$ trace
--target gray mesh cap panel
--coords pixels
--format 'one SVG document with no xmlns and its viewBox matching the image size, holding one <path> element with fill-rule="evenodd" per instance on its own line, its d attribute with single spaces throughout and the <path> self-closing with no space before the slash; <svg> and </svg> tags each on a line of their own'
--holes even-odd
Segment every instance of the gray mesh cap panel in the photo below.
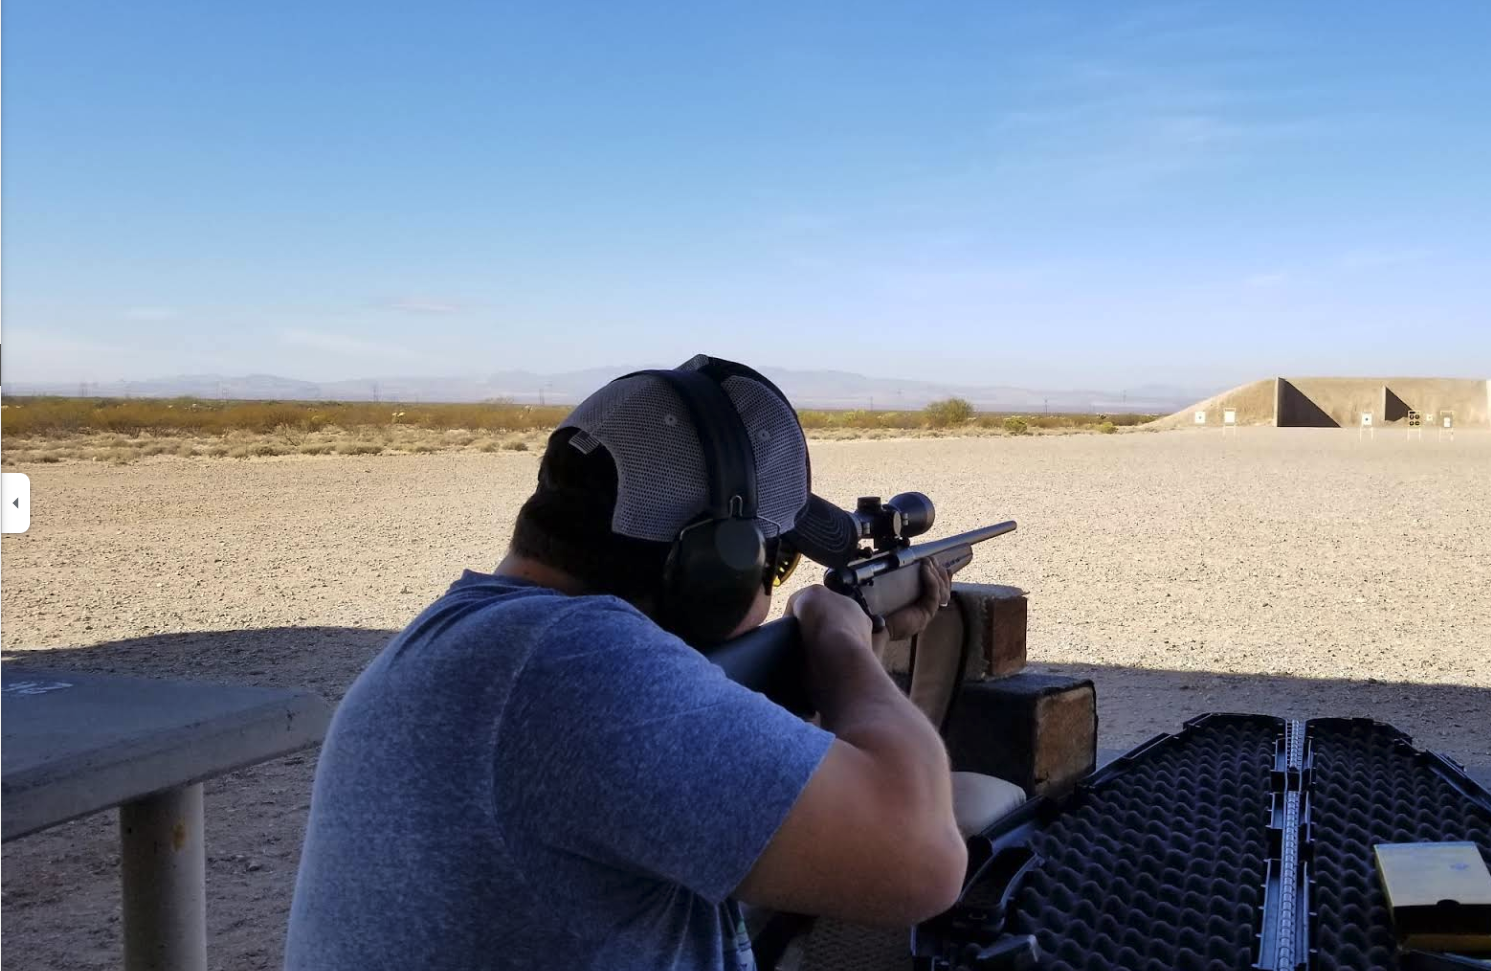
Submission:
<svg viewBox="0 0 1491 971">
<path fill-rule="evenodd" d="M 669 543 L 708 506 L 707 472 L 702 451 L 688 408 L 673 389 L 660 379 L 640 375 L 613 382 L 588 397 L 559 426 L 580 429 L 570 444 L 588 453 L 598 443 L 606 447 L 617 467 L 618 496 L 612 522 L 613 532 L 638 539 Z M 770 391 L 747 377 L 730 377 L 721 385 L 736 407 L 751 438 L 757 469 L 758 524 L 768 538 L 792 527 L 807 500 L 806 443 L 793 411 Z"/>
<path fill-rule="evenodd" d="M 792 529 L 808 498 L 807 453 L 804 436 L 794 412 L 766 387 L 748 377 L 732 376 L 722 381 L 722 387 L 735 405 L 751 438 L 757 471 L 757 517 L 765 536 L 771 537 Z"/>
<path fill-rule="evenodd" d="M 561 427 L 574 427 L 606 447 L 617 467 L 618 496 L 611 529 L 618 534 L 651 541 L 671 542 L 682 528 L 708 504 L 704 458 L 685 405 L 670 387 L 656 379 L 640 376 L 615 381 L 591 395 L 567 417 Z M 582 450 L 589 451 L 594 444 L 582 441 Z"/>
</svg>

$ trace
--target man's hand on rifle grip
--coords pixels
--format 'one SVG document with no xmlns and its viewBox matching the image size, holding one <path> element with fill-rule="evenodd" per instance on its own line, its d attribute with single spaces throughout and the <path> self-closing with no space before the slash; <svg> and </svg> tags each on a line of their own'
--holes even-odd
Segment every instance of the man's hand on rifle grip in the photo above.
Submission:
<svg viewBox="0 0 1491 971">
<path fill-rule="evenodd" d="M 950 603 L 951 587 L 951 574 L 934 560 L 928 559 L 921 563 L 921 593 L 916 601 L 887 615 L 883 632 L 877 632 L 875 636 L 878 642 L 883 637 L 885 642 L 904 640 L 921 633 L 930 623 L 940 608 Z"/>
</svg>

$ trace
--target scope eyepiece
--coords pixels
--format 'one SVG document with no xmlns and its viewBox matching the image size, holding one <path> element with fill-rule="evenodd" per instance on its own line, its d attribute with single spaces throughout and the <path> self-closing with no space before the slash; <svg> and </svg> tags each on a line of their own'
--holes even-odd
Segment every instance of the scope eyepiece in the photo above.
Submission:
<svg viewBox="0 0 1491 971">
<path fill-rule="evenodd" d="M 908 538 L 920 535 L 929 531 L 935 523 L 935 508 L 929 497 L 919 492 L 909 492 L 895 495 L 885 506 L 899 514 L 901 522 L 901 537 Z"/>
<path fill-rule="evenodd" d="M 927 532 L 935 522 L 935 509 L 929 497 L 916 491 L 897 495 L 888 502 L 882 502 L 879 497 L 861 497 L 852 515 L 857 525 L 859 539 L 869 540 L 878 552 L 905 546 L 909 539 Z"/>
</svg>

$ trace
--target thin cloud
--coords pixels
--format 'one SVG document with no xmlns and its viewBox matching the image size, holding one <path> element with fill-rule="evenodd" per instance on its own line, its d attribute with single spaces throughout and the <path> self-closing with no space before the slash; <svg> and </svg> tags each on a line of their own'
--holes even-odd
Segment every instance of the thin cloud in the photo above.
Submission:
<svg viewBox="0 0 1491 971">
<path fill-rule="evenodd" d="M 932 268 L 887 267 L 870 275 L 870 285 L 893 297 L 926 301 L 945 299 L 986 299 L 1023 291 L 1056 278 L 1065 268 L 1056 265 L 1031 264 L 1016 266 L 949 265 Z"/>
<path fill-rule="evenodd" d="M 836 217 L 821 213 L 805 211 L 792 211 L 778 214 L 770 220 L 775 224 L 774 228 L 784 235 L 818 235 L 838 228 L 840 220 Z"/>
<path fill-rule="evenodd" d="M 73 381 L 94 382 L 113 379 L 121 362 L 138 357 L 143 349 L 83 337 L 51 332 L 38 328 L 12 328 L 6 344 L 12 350 L 6 354 L 5 376 L 8 382 Z"/>
<path fill-rule="evenodd" d="M 1288 283 L 1290 279 L 1290 274 L 1283 271 L 1270 272 L 1255 274 L 1246 278 L 1244 282 L 1247 287 L 1254 289 L 1275 289 Z"/>
<path fill-rule="evenodd" d="M 1277 156 L 1280 146 L 1339 129 L 1339 120 L 1324 113 L 1312 98 L 1300 101 L 1277 89 L 1260 95 L 1256 80 L 1287 41 L 1239 25 L 1201 20 L 1181 6 L 1122 20 L 1107 33 L 1114 42 L 1101 56 L 1070 49 L 1031 53 L 1011 71 L 991 130 L 998 150 L 995 165 L 1004 177 L 1038 179 L 1043 184 L 1082 185 L 1101 194 L 1124 194 L 1204 171 L 1233 169 Z M 1127 56 L 1114 56 L 1112 49 L 1143 42 Z"/>
<path fill-rule="evenodd" d="M 461 312 L 465 308 L 455 301 L 445 299 L 413 296 L 406 296 L 385 301 L 380 304 L 383 308 L 414 314 L 447 315 Z"/>
<path fill-rule="evenodd" d="M 139 322 L 158 322 L 174 320 L 180 318 L 180 313 L 175 307 L 159 306 L 138 306 L 125 309 L 124 314 L 126 319 Z"/>
<path fill-rule="evenodd" d="M 287 329 L 280 333 L 280 342 L 288 346 L 314 349 L 346 356 L 406 361 L 424 357 L 418 352 L 392 342 L 371 341 L 366 339 L 337 333 L 299 329 Z"/>
<path fill-rule="evenodd" d="M 1364 270 L 1406 265 L 1424 262 L 1432 255 L 1429 250 L 1416 248 L 1396 250 L 1354 250 L 1342 256 L 1339 261 L 1340 266 L 1349 270 Z"/>
</svg>

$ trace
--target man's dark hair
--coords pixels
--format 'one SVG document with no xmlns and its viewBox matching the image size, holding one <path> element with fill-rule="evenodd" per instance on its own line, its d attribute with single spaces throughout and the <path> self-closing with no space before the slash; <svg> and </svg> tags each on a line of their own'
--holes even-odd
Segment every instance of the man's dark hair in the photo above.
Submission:
<svg viewBox="0 0 1491 971">
<path fill-rule="evenodd" d="M 659 591 L 670 544 L 621 536 L 611 531 L 618 489 L 616 464 L 605 447 L 598 445 L 586 454 L 568 444 L 578 429 L 564 427 L 551 434 L 539 469 L 538 488 L 519 510 L 511 546 L 513 552 L 569 574 L 579 580 L 588 593 L 610 594 L 637 604 L 651 601 Z"/>
</svg>

